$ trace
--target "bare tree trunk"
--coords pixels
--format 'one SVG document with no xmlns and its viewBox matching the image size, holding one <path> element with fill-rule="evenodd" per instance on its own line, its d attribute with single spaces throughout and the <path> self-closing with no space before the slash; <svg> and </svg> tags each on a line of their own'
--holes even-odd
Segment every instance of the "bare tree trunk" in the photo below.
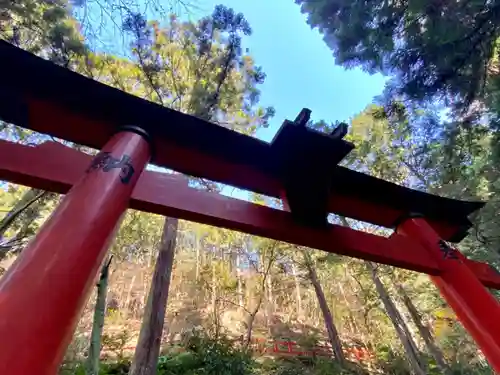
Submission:
<svg viewBox="0 0 500 375">
<path fill-rule="evenodd" d="M 243 306 L 244 303 L 242 282 L 241 265 L 241 261 L 239 251 L 236 255 L 236 264 L 237 280 L 237 284 L 238 302 L 239 306 Z"/>
<path fill-rule="evenodd" d="M 218 299 L 217 276 L 216 271 L 215 252 L 212 255 L 212 266 L 211 295 L 211 299 L 213 319 L 214 329 L 214 334 L 215 338 L 218 338 L 221 330 L 220 324 L 220 320 L 218 308 Z"/>
<path fill-rule="evenodd" d="M 243 343 L 244 347 L 246 348 L 250 345 L 252 337 L 253 327 L 254 322 L 257 314 L 262 304 L 266 291 L 266 282 L 268 277 L 270 273 L 271 268 L 275 260 L 275 253 L 274 255 L 275 248 L 275 244 L 272 249 L 268 255 L 269 256 L 267 264 L 262 268 L 262 279 L 260 285 L 260 292 L 255 306 L 253 310 L 247 310 L 248 316 L 246 323 L 247 327 L 246 337 Z M 264 265 L 264 256 L 261 256 L 260 260 L 260 264 Z"/>
<path fill-rule="evenodd" d="M 345 306 L 348 307 L 349 313 L 349 314 L 346 320 L 348 330 L 350 330 L 350 336 L 358 335 L 360 332 L 359 328 L 357 327 L 355 319 L 352 313 L 351 306 L 351 304 L 347 298 L 344 287 L 343 288 L 343 283 L 339 281 L 337 284 L 345 303 Z"/>
<path fill-rule="evenodd" d="M 127 294 L 124 305 L 122 305 L 122 308 L 126 309 L 126 315 L 128 318 L 129 312 L 130 300 L 136 277 L 136 275 L 133 275 L 132 279 L 131 279 Z"/>
<path fill-rule="evenodd" d="M 419 313 L 417 309 L 407 294 L 403 286 L 399 283 L 395 283 L 396 288 L 412 318 L 430 353 L 436 361 L 437 365 L 443 374 L 450 375 L 452 374 L 450 369 L 445 360 L 442 352 L 436 344 L 431 332 L 429 328 L 422 323 L 421 315 Z"/>
<path fill-rule="evenodd" d="M 274 299 L 272 283 L 272 275 L 270 271 L 266 278 L 267 298 L 267 305 L 268 311 L 267 313 L 268 317 L 272 315 L 275 311 L 274 307 Z"/>
<path fill-rule="evenodd" d="M 301 295 L 300 282 L 297 273 L 296 267 L 294 262 L 292 260 L 291 264 L 291 268 L 292 274 L 294 278 L 296 292 L 297 310 L 297 314 L 299 317 L 302 316 L 302 300 Z"/>
<path fill-rule="evenodd" d="M 243 344 L 246 349 L 249 345 L 250 345 L 252 337 L 253 330 L 253 326 L 255 319 L 256 316 L 261 307 L 265 291 L 265 278 L 266 280 L 265 276 L 261 284 L 261 291 L 256 304 L 253 310 L 249 311 L 247 309 L 248 316 L 246 321 L 247 329 L 244 342 Z"/>
<path fill-rule="evenodd" d="M 407 328 L 411 338 L 413 338 L 412 343 L 413 344 L 415 353 L 420 353 L 420 349 L 417 341 L 419 336 L 411 324 L 411 317 L 408 317 L 407 310 L 406 312 L 404 308 L 399 300 L 394 298 L 395 299 L 391 299 L 394 304 L 394 305 L 399 312 L 402 319 L 402 320 Z"/>
<path fill-rule="evenodd" d="M 200 280 L 199 279 L 200 271 L 200 242 L 198 238 L 196 236 L 196 244 L 195 242 L 196 250 L 196 281 Z"/>
<path fill-rule="evenodd" d="M 370 262 L 365 262 L 371 271 L 371 276 L 377 291 L 383 303 L 388 316 L 393 324 L 405 350 L 412 372 L 416 375 L 425 375 L 426 373 L 422 365 L 418 354 L 416 351 L 416 345 L 402 317 L 377 274 L 377 266 Z"/>
<path fill-rule="evenodd" d="M 97 296 L 95 305 L 89 352 L 87 360 L 87 367 L 86 371 L 87 375 L 98 375 L 99 373 L 100 354 L 101 348 L 101 342 L 106 310 L 106 303 L 108 286 L 109 270 L 112 258 L 112 255 L 102 267 L 99 281 L 97 285 Z"/>
<path fill-rule="evenodd" d="M 214 312 L 216 311 L 217 297 L 217 284 L 216 265 L 215 260 L 212 260 L 212 280 L 211 282 L 212 286 L 211 290 L 212 294 L 211 298 L 212 304 L 212 311 Z"/>
<path fill-rule="evenodd" d="M 332 314 L 328 306 L 324 293 L 317 276 L 311 257 L 307 251 L 302 250 L 305 264 L 308 271 L 309 278 L 314 288 L 319 305 L 322 312 L 327 332 L 336 360 L 342 365 L 344 365 L 346 361 L 338 331 L 334 323 Z"/>
<path fill-rule="evenodd" d="M 262 290 L 259 296 L 256 304 L 253 310 L 249 311 L 248 309 L 247 311 L 248 315 L 246 321 L 247 331 L 246 329 L 245 339 L 243 343 L 243 344 L 245 348 L 249 347 L 250 344 L 252 339 L 253 327 L 254 321 L 262 303 L 264 292 L 266 291 Z M 265 284 L 265 282 L 264 281 L 262 286 L 263 288 Z"/>
<path fill-rule="evenodd" d="M 253 311 L 249 313 L 246 321 L 247 331 L 246 329 L 245 339 L 243 344 L 245 348 L 248 348 L 252 340 L 253 326 L 258 309 L 254 309 Z"/>
<path fill-rule="evenodd" d="M 165 219 L 161 244 L 158 255 L 151 284 L 144 316 L 136 349 L 129 374 L 132 375 L 155 375 L 157 370 L 157 364 L 160 348 L 170 284 L 175 251 L 178 223 L 178 219 L 166 217 Z"/>
</svg>

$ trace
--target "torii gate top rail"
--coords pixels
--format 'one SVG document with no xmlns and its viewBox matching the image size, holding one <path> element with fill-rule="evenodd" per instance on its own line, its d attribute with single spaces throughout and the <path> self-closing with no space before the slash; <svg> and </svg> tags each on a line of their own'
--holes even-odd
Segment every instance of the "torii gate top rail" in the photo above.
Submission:
<svg viewBox="0 0 500 375">
<path fill-rule="evenodd" d="M 155 151 L 152 163 L 190 175 L 204 178 L 278 198 L 286 191 L 293 213 L 306 210 L 322 210 L 321 205 L 327 206 L 327 211 L 385 227 L 393 227 L 402 216 L 414 212 L 422 213 L 440 236 L 449 241 L 458 242 L 465 236 L 471 224 L 467 216 L 481 207 L 482 202 L 466 202 L 444 198 L 405 188 L 337 165 L 352 148 L 351 143 L 312 131 L 287 120 L 270 144 L 185 114 L 161 106 L 131 95 L 58 66 L 0 40 L 0 99 L 4 105 L 0 109 L 0 118 L 8 122 L 63 139 L 98 149 L 102 148 L 111 135 L 122 125 L 136 124 L 150 133 Z M 303 197 L 307 197 L 307 207 L 299 207 Z M 307 185 L 297 186 L 306 179 Z"/>
</svg>

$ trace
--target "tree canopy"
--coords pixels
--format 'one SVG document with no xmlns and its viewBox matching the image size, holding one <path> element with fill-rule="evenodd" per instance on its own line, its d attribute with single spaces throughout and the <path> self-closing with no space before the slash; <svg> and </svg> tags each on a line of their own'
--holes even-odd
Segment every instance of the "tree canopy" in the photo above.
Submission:
<svg viewBox="0 0 500 375">
<path fill-rule="evenodd" d="M 325 41 L 332 50 L 337 63 L 349 68 L 358 66 L 370 72 L 379 72 L 395 78 L 394 84 L 399 93 L 413 100 L 444 99 L 462 108 L 473 103 L 476 98 L 483 98 L 490 95 L 487 89 L 489 80 L 498 76 L 498 51 L 497 42 L 500 35 L 500 6 L 497 2 L 469 1 L 400 1 L 394 2 L 378 1 L 315 0 L 296 0 L 307 17 L 308 23 L 322 33 Z"/>
</svg>

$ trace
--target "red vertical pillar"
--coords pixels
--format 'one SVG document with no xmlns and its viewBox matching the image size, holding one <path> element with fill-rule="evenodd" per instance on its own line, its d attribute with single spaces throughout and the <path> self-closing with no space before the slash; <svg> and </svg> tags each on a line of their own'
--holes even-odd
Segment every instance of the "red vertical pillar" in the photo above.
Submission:
<svg viewBox="0 0 500 375">
<path fill-rule="evenodd" d="M 442 240 L 428 223 L 422 218 L 410 218 L 398 225 L 397 232 L 413 238 L 427 248 L 431 255 L 436 259 L 441 270 L 440 276 L 430 276 L 447 302 L 451 306 L 462 323 L 476 341 L 491 365 L 497 373 L 500 373 L 500 304 L 480 282 L 464 261 L 465 257 L 458 251 L 450 247 Z"/>
<path fill-rule="evenodd" d="M 76 183 L 41 229 L 35 239 L 31 241 L 0 281 L 0 374 L 19 375 L 33 374 L 42 375 L 55 375 L 61 362 L 90 289 L 107 250 L 107 246 L 122 215 L 125 211 L 137 180 L 150 158 L 150 146 L 140 130 L 130 128 L 115 135 L 94 159 L 86 174 Z"/>
</svg>

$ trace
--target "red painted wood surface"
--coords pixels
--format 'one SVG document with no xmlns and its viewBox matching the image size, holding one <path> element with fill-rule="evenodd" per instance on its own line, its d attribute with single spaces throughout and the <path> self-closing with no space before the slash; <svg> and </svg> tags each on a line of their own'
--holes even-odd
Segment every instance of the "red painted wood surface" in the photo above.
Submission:
<svg viewBox="0 0 500 375">
<path fill-rule="evenodd" d="M 159 165 L 164 166 L 188 175 L 202 177 L 240 188 L 257 192 L 272 197 L 279 198 L 282 187 L 278 180 L 248 165 L 243 165 L 231 160 L 224 160 L 210 155 L 206 155 L 196 151 L 176 144 L 165 139 L 154 139 L 153 143 L 156 150 L 156 161 Z M 29 127 L 34 130 L 43 133 L 51 134 L 57 137 L 96 148 L 105 143 L 115 129 L 114 125 L 93 120 L 80 113 L 73 113 L 51 102 L 29 98 Z M 331 195 L 328 211 L 344 216 L 386 227 L 392 227 L 399 218 L 408 213 L 399 210 L 389 209 L 382 204 L 361 199 L 356 199 L 342 194 L 336 193 Z M 444 238 L 451 238 L 455 233 L 460 232 L 457 225 L 439 221 L 429 221 L 435 230 Z M 61 124 L 72 124 L 71 128 Z"/>
<path fill-rule="evenodd" d="M 436 263 L 421 245 L 400 235 L 394 234 L 389 239 L 339 226 L 332 225 L 329 230 L 323 231 L 305 228 L 293 222 L 288 213 L 235 199 L 186 187 L 183 180 L 174 175 L 145 171 L 139 180 L 132 196 L 130 207 L 140 210 L 226 228 L 315 248 L 326 251 L 373 261 L 435 275 L 439 274 L 440 270 Z M 10 181 L 64 194 L 78 180 L 90 161 L 90 156 L 56 143 L 48 142 L 36 147 L 29 147 L 0 140 L 0 175 Z M 467 263 L 485 286 L 500 289 L 500 275 L 487 265 L 479 262 L 467 261 Z"/>
<path fill-rule="evenodd" d="M 86 302 L 94 280 L 121 218 L 128 206 L 130 197 L 141 172 L 149 160 L 150 152 L 148 143 L 139 135 L 128 132 L 120 132 L 110 139 L 104 150 L 119 160 L 125 155 L 130 158 L 126 169 L 116 168 L 106 169 L 79 170 L 73 186 L 56 209 L 0 280 L 0 374 L 19 375 L 35 374 L 42 375 L 52 375 L 56 374 L 79 318 L 79 312 Z M 13 154 L 3 154 L 0 158 L 19 161 Z M 23 161 L 36 165 L 38 159 L 28 159 Z M 37 155 L 43 160 L 44 153 Z"/>
<path fill-rule="evenodd" d="M 428 249 L 429 253 L 438 263 L 442 271 L 439 276 L 430 277 L 440 291 L 442 295 L 455 312 L 459 319 L 475 340 L 494 370 L 500 374 L 500 319 L 500 304 L 496 299 L 482 284 L 471 268 L 467 264 L 464 257 L 460 252 L 446 244 L 426 222 L 424 218 L 412 218 L 405 221 L 398 227 L 397 231 L 420 243 Z"/>
<path fill-rule="evenodd" d="M 313 161 L 319 157 L 324 163 L 321 168 L 335 180 L 331 194 L 354 199 L 356 204 L 345 207 L 353 213 L 338 212 L 344 215 L 366 221 L 370 221 L 370 215 L 359 209 L 363 202 L 382 208 L 394 208 L 383 213 L 379 211 L 372 215 L 375 224 L 392 226 L 401 215 L 410 212 L 420 212 L 429 218 L 434 218 L 448 227 L 456 226 L 452 237 L 439 233 L 448 240 L 458 241 L 465 236 L 471 223 L 466 217 L 483 206 L 482 202 L 462 202 L 438 197 L 415 191 L 338 166 L 333 166 L 350 147 L 347 143 L 304 128 L 291 121 L 286 121 L 270 143 L 246 136 L 217 125 L 148 101 L 98 82 L 45 60 L 0 40 L 0 50 L 4 58 L 0 62 L 5 73 L 0 81 L 0 86 L 5 93 L 0 115 L 6 121 L 43 133 L 100 149 L 111 135 L 122 125 L 135 124 L 147 131 L 154 140 L 156 151 L 153 161 L 159 165 L 199 177 L 203 177 L 276 197 L 280 186 L 286 183 L 288 193 L 295 189 L 298 204 L 309 195 L 301 187 L 294 183 L 292 175 L 299 179 L 301 173 L 311 177 L 310 192 L 319 199 L 323 184 L 319 175 L 315 177 L 305 170 L 298 174 L 289 172 L 294 169 L 294 164 L 319 166 Z M 303 152 L 304 158 L 294 159 L 293 154 Z M 279 187 L 272 180 L 280 180 Z M 72 95 L 63 94 L 72 90 Z M 332 165 L 326 164 L 329 158 Z"/>
</svg>

